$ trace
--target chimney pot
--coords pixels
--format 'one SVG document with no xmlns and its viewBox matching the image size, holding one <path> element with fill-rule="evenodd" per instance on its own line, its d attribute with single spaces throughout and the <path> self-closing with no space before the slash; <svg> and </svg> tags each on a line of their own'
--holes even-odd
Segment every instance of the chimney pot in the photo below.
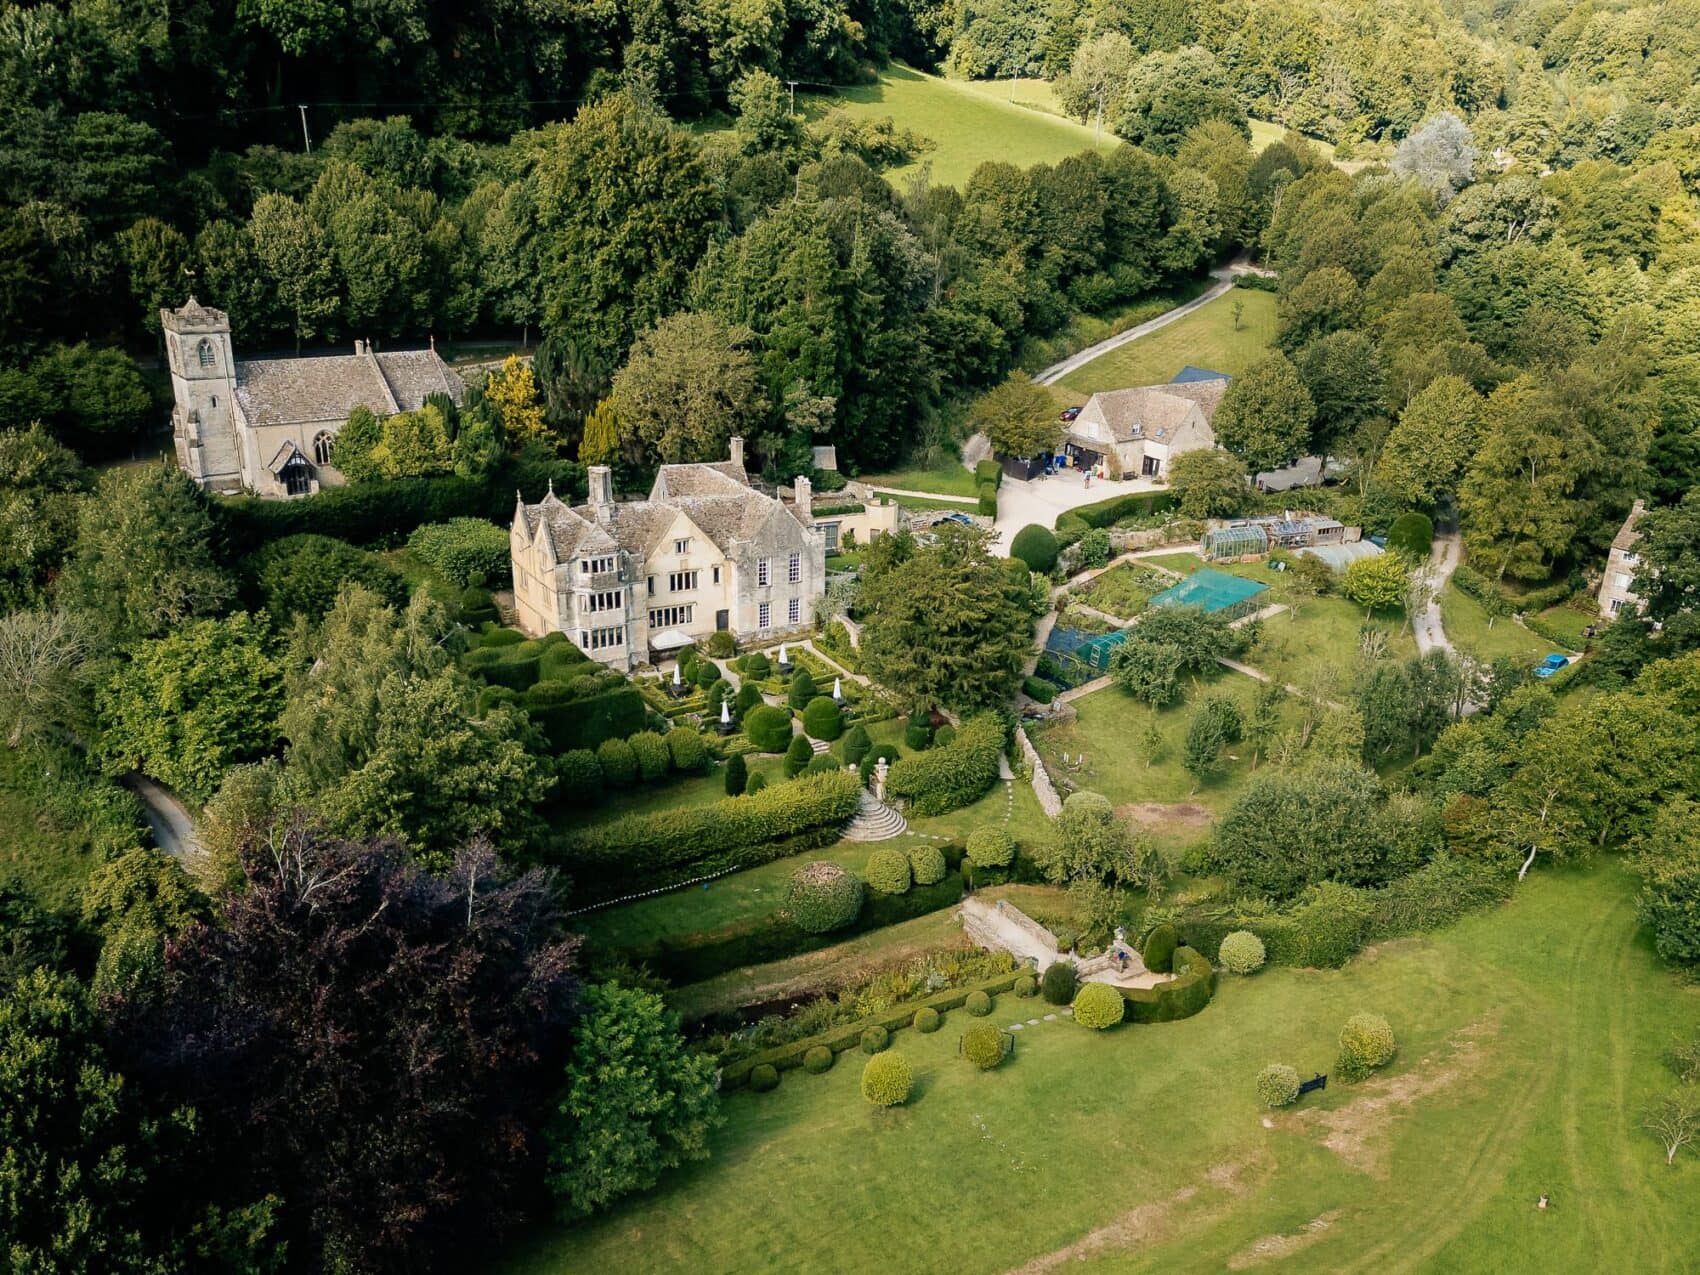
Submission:
<svg viewBox="0 0 1700 1275">
<path fill-rule="evenodd" d="M 743 437 L 734 435 L 730 440 L 730 461 L 742 468 L 745 464 L 744 441 Z"/>
<path fill-rule="evenodd" d="M 599 519 L 603 519 L 610 515 L 614 504 L 612 487 L 611 468 L 605 465 L 594 465 L 589 468 L 588 473 L 591 503 L 595 508 Z"/>
<path fill-rule="evenodd" d="M 812 481 L 807 475 L 798 475 L 794 480 L 794 499 L 798 508 L 807 514 L 812 511 Z"/>
</svg>

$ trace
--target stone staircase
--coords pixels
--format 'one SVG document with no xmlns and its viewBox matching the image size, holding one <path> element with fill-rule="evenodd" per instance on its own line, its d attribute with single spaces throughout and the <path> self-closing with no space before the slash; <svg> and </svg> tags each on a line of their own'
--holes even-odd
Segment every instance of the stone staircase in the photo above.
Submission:
<svg viewBox="0 0 1700 1275">
<path fill-rule="evenodd" d="M 846 826 L 842 834 L 844 840 L 859 842 L 870 842 L 886 840 L 902 835 L 907 831 L 907 823 L 903 816 L 892 808 L 879 801 L 870 792 L 863 790 L 857 813 Z"/>
<path fill-rule="evenodd" d="M 817 756 L 829 752 L 830 746 L 828 742 L 818 739 L 811 738 L 809 742 L 812 750 Z"/>
</svg>

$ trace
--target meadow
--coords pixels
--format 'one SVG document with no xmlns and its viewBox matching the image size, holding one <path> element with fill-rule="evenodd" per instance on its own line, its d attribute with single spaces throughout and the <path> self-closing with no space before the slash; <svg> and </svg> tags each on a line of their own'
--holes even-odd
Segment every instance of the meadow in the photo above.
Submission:
<svg viewBox="0 0 1700 1275">
<path fill-rule="evenodd" d="M 1276 306 L 1274 294 L 1238 287 L 1163 328 L 1109 352 L 1063 377 L 1059 385 L 1080 394 L 1134 386 L 1166 383 L 1184 366 L 1192 365 L 1236 375 L 1264 356 L 1272 345 L 1276 328 Z M 1232 309 L 1237 302 L 1243 307 L 1237 326 Z"/>
</svg>

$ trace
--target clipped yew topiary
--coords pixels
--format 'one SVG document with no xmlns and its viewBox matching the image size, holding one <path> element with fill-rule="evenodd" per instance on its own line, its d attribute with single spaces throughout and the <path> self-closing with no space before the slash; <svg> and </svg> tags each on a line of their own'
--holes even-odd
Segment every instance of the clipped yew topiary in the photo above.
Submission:
<svg viewBox="0 0 1700 1275">
<path fill-rule="evenodd" d="M 830 1069 L 834 1062 L 835 1056 L 832 1050 L 823 1045 L 816 1045 L 807 1050 L 802 1061 L 803 1070 L 811 1074 L 821 1074 Z"/>
<path fill-rule="evenodd" d="M 1025 999 L 1034 997 L 1038 991 L 1038 982 L 1032 975 L 1022 975 L 1017 980 L 1013 989 L 1017 997 Z"/>
<path fill-rule="evenodd" d="M 886 1027 L 877 1024 L 868 1027 L 861 1034 L 859 1042 L 861 1050 L 866 1054 L 873 1055 L 887 1048 L 890 1040 L 890 1033 Z"/>
<path fill-rule="evenodd" d="M 812 756 L 803 773 L 813 775 L 833 772 L 843 769 L 839 761 L 829 753 L 820 753 Z"/>
<path fill-rule="evenodd" d="M 802 710 L 817 694 L 817 686 L 812 675 L 806 667 L 798 667 L 792 676 L 787 691 L 787 702 L 793 710 Z"/>
<path fill-rule="evenodd" d="M 766 774 L 762 772 L 756 772 L 749 775 L 744 795 L 754 795 L 766 788 L 768 782 Z"/>
<path fill-rule="evenodd" d="M 1050 529 L 1038 524 L 1029 524 L 1017 532 L 1011 543 L 1010 556 L 1024 562 L 1030 570 L 1042 574 L 1049 574 L 1056 565 L 1059 549 L 1055 536 Z"/>
<path fill-rule="evenodd" d="M 1239 975 L 1250 975 L 1262 967 L 1266 959 L 1266 951 L 1262 940 L 1254 933 L 1244 930 L 1232 931 L 1222 939 L 1218 953 L 1218 964 L 1231 973 Z"/>
<path fill-rule="evenodd" d="M 793 778 L 802 773 L 813 759 L 815 755 L 806 737 L 798 735 L 793 737 L 786 750 L 783 765 L 783 772 L 786 778 Z"/>
<path fill-rule="evenodd" d="M 982 826 L 971 833 L 966 842 L 966 857 L 974 867 L 993 869 L 1008 867 L 1013 861 L 1016 847 L 1012 838 L 1003 828 L 995 826 Z"/>
<path fill-rule="evenodd" d="M 765 652 L 757 651 L 748 654 L 742 657 L 741 670 L 746 676 L 756 679 L 764 679 L 770 676 L 772 669 L 771 661 Z"/>
<path fill-rule="evenodd" d="M 980 1017 L 988 1015 L 993 1007 L 993 1001 L 990 995 L 982 990 L 975 990 L 968 995 L 963 1006 L 970 1015 Z"/>
<path fill-rule="evenodd" d="M 910 848 L 908 855 L 914 883 L 921 886 L 931 885 L 943 880 L 949 868 L 942 852 L 935 846 L 923 844 Z"/>
<path fill-rule="evenodd" d="M 575 749 L 562 754 L 556 763 L 557 789 L 563 798 L 587 805 L 599 801 L 603 794 L 603 771 L 595 753 L 587 749 Z"/>
<path fill-rule="evenodd" d="M 1174 952 L 1178 944 L 1178 937 L 1173 926 L 1165 922 L 1156 926 L 1146 938 L 1142 958 L 1148 970 L 1159 973 L 1169 973 L 1172 969 Z"/>
<path fill-rule="evenodd" d="M 1301 1078 L 1293 1067 L 1284 1064 L 1272 1063 L 1261 1069 L 1256 1078 L 1256 1090 L 1258 1101 L 1266 1107 L 1277 1108 L 1289 1105 L 1298 1098 Z"/>
<path fill-rule="evenodd" d="M 859 914 L 863 896 L 863 884 L 858 878 L 837 864 L 826 862 L 815 862 L 800 867 L 793 876 L 788 890 L 787 909 L 793 923 L 806 933 L 817 934 L 827 933 L 853 923 Z"/>
<path fill-rule="evenodd" d="M 607 785 L 611 787 L 626 787 L 635 782 L 638 776 L 639 763 L 631 745 L 623 739 L 608 739 L 599 744 L 596 755 Z"/>
<path fill-rule="evenodd" d="M 886 895 L 906 893 L 912 882 L 911 868 L 908 855 L 900 850 L 887 848 L 874 851 L 869 859 L 865 873 L 865 879 L 869 887 Z"/>
<path fill-rule="evenodd" d="M 636 733 L 627 741 L 631 747 L 637 762 L 640 777 L 645 782 L 654 782 L 666 776 L 671 765 L 671 755 L 666 739 L 654 730 Z"/>
<path fill-rule="evenodd" d="M 772 1065 L 764 1063 L 755 1066 L 749 1073 L 748 1085 L 751 1090 L 759 1093 L 771 1091 L 777 1087 L 780 1079 L 778 1071 Z"/>
<path fill-rule="evenodd" d="M 901 1054 L 887 1050 L 870 1058 L 864 1068 L 861 1080 L 861 1089 L 865 1099 L 875 1105 L 885 1107 L 900 1105 L 908 1100 L 913 1088 L 913 1072 L 909 1063 Z"/>
<path fill-rule="evenodd" d="M 912 1021 L 913 1027 L 920 1033 L 929 1034 L 937 1030 L 941 1023 L 941 1016 L 938 1010 L 930 1006 L 925 1006 L 917 1010 Z"/>
<path fill-rule="evenodd" d="M 802 712 L 803 728 L 810 737 L 829 742 L 838 739 L 843 732 L 843 715 L 839 703 L 830 696 L 820 695 L 810 700 Z"/>
<path fill-rule="evenodd" d="M 1396 1048 L 1394 1033 L 1386 1018 L 1372 1013 L 1357 1013 L 1348 1019 L 1340 1035 L 1340 1051 L 1336 1066 L 1337 1073 L 1348 1082 L 1360 1080 L 1392 1059 Z"/>
<path fill-rule="evenodd" d="M 1068 959 L 1060 959 L 1051 963 L 1044 971 L 1040 983 L 1040 987 L 1046 1002 L 1056 1005 L 1065 1005 L 1072 1002 L 1078 987 L 1077 971 L 1074 962 Z"/>
<path fill-rule="evenodd" d="M 846 765 L 859 765 L 868 754 L 872 747 L 870 738 L 864 726 L 857 723 L 844 733 L 840 745 L 840 752 Z"/>
<path fill-rule="evenodd" d="M 908 720 L 905 731 L 905 746 L 912 751 L 923 751 L 931 745 L 933 733 L 930 713 L 925 710 L 917 710 Z"/>
<path fill-rule="evenodd" d="M 1126 1002 L 1118 990 L 1108 984 L 1091 982 L 1083 985 L 1074 999 L 1074 1019 L 1078 1024 L 1096 1030 L 1104 1030 L 1119 1024 L 1123 1019 L 1126 1009 Z"/>
<path fill-rule="evenodd" d="M 789 745 L 793 737 L 790 714 L 784 710 L 764 703 L 749 710 L 744 719 L 744 731 L 757 751 L 770 753 L 783 752 Z"/>
<path fill-rule="evenodd" d="M 706 642 L 706 649 L 709 655 L 719 659 L 726 659 L 731 657 L 735 654 L 736 642 L 733 634 L 725 630 L 718 630 L 710 634 Z"/>
<path fill-rule="evenodd" d="M 734 797 L 743 795 L 747 788 L 749 776 L 747 764 L 742 754 L 735 753 L 728 759 L 724 777 L 724 789 L 727 796 Z"/>
<path fill-rule="evenodd" d="M 961 1055 L 982 1071 L 993 1069 L 1001 1063 L 1005 1054 L 1005 1034 L 997 1028 L 988 1024 L 981 1024 L 969 1028 L 960 1038 L 959 1047 Z"/>
<path fill-rule="evenodd" d="M 699 774 L 707 769 L 709 760 L 706 746 L 701 735 L 695 730 L 682 726 L 678 726 L 669 731 L 665 738 L 674 769 L 685 774 Z"/>
</svg>

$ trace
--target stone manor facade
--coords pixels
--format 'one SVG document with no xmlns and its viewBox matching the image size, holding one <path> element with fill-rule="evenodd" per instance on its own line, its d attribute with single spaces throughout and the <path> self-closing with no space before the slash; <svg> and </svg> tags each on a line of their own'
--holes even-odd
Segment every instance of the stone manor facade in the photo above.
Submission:
<svg viewBox="0 0 1700 1275">
<path fill-rule="evenodd" d="M 743 439 L 733 438 L 727 462 L 662 465 L 646 500 L 615 502 L 609 467 L 591 466 L 589 502 L 572 508 L 550 491 L 539 504 L 517 503 L 510 536 L 515 601 L 520 628 L 533 637 L 561 630 L 594 659 L 621 670 L 656 661 L 721 629 L 741 639 L 760 640 L 810 632 L 825 584 L 825 535 L 813 525 L 810 480 L 799 477 L 792 502 L 770 497 L 753 486 L 744 468 Z"/>
<path fill-rule="evenodd" d="M 227 313 L 199 304 L 192 296 L 181 309 L 160 311 L 174 396 L 173 433 L 177 464 L 205 490 L 229 493 L 246 492 L 276 498 L 305 495 L 344 480 L 330 463 L 331 443 L 355 408 L 364 406 L 380 417 L 419 409 L 431 393 L 446 393 L 457 405 L 464 400 L 465 384 L 432 349 L 376 353 L 366 341 L 355 341 L 353 354 L 237 361 L 234 354 Z"/>
</svg>

